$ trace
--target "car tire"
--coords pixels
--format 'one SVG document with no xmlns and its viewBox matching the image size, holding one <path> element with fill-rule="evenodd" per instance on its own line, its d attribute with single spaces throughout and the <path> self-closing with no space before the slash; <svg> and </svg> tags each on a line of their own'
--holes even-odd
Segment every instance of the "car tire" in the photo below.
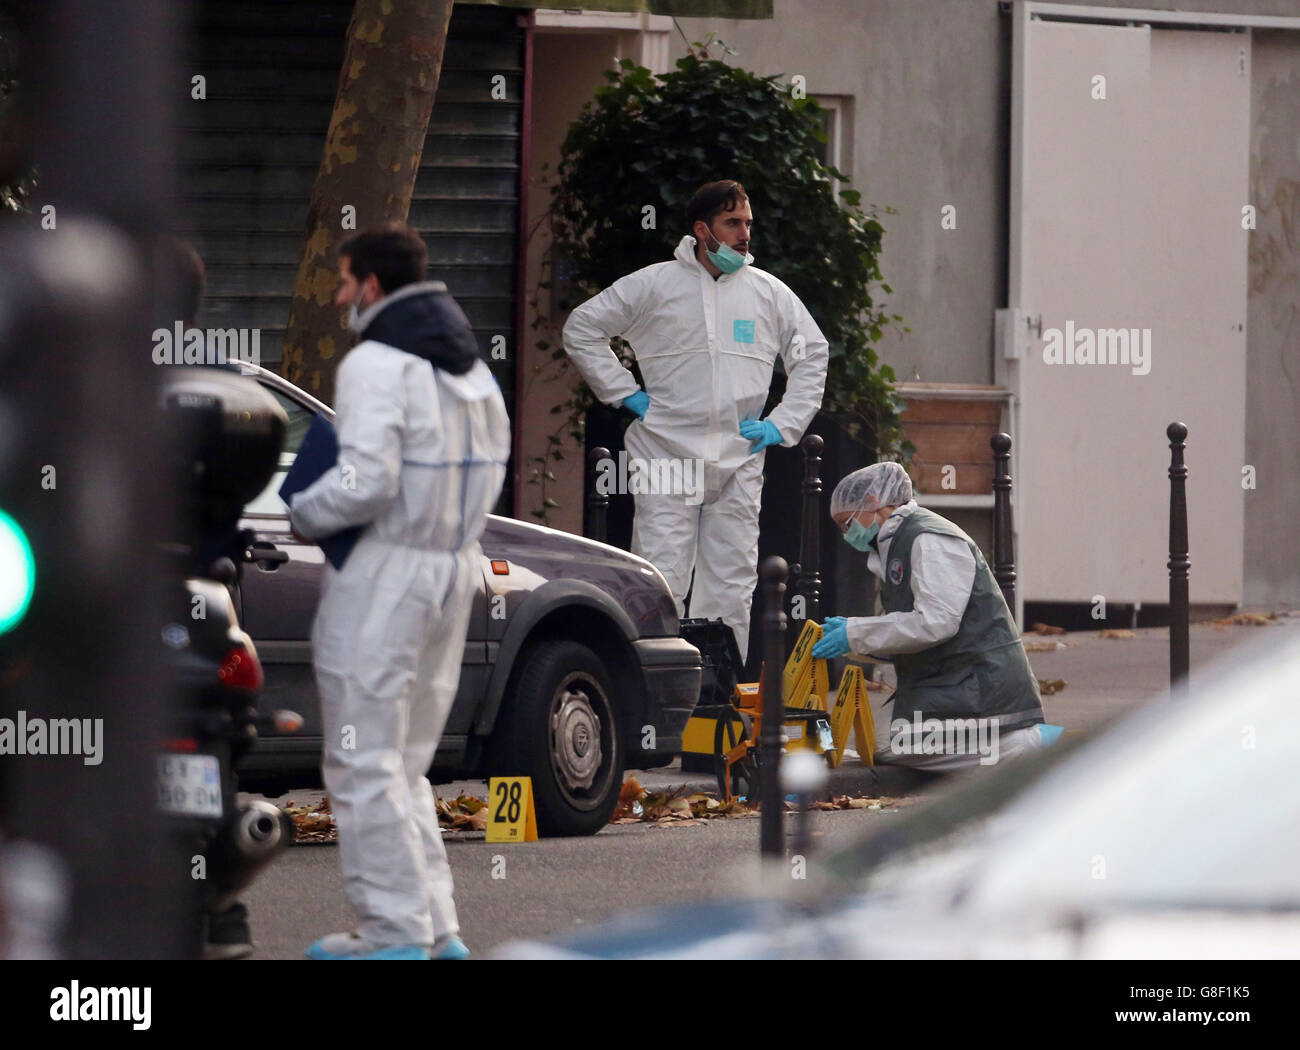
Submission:
<svg viewBox="0 0 1300 1050">
<path fill-rule="evenodd" d="M 599 657 L 589 648 L 577 642 L 552 640 L 539 643 L 521 655 L 507 702 L 500 715 L 494 741 L 491 776 L 530 776 L 539 834 L 546 837 L 593 835 L 608 824 L 621 792 L 624 757 L 622 734 L 609 675 Z"/>
</svg>

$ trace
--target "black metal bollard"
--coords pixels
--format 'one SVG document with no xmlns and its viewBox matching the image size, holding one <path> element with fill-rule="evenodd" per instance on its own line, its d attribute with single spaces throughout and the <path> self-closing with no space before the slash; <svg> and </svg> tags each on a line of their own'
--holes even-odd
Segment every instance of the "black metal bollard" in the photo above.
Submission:
<svg viewBox="0 0 1300 1050">
<path fill-rule="evenodd" d="M 601 462 L 610 460 L 611 454 L 607 448 L 599 446 L 591 450 L 588 457 L 588 467 L 591 474 L 590 486 L 586 499 L 586 510 L 584 536 L 600 542 L 606 542 L 609 496 L 599 491 L 598 481 L 601 474 Z"/>
<path fill-rule="evenodd" d="M 1190 650 L 1189 637 L 1189 577 L 1190 561 L 1188 547 L 1186 480 L 1188 473 L 1183 456 L 1188 428 L 1180 422 L 1173 422 L 1166 428 L 1171 450 L 1171 464 L 1168 471 L 1170 482 L 1169 543 L 1170 645 L 1170 677 L 1171 693 L 1185 694 L 1188 683 Z"/>
<path fill-rule="evenodd" d="M 762 698 L 763 702 L 762 728 L 760 738 L 761 808 L 760 849 L 764 857 L 782 856 L 784 852 L 782 825 L 783 799 L 780 771 L 782 726 L 784 711 L 782 689 L 785 619 L 783 600 L 788 572 L 787 562 L 778 556 L 771 556 L 762 563 L 760 572 L 764 593 Z"/>
<path fill-rule="evenodd" d="M 1011 438 L 1005 433 L 997 433 L 990 440 L 994 461 L 994 475 L 993 479 L 994 501 L 993 545 L 994 549 L 994 575 L 1014 620 L 1016 614 L 1015 601 L 1016 575 L 1011 500 L 1012 480 L 1009 467 L 1010 460 Z"/>
<path fill-rule="evenodd" d="M 803 496 L 797 590 L 804 598 L 804 618 L 816 622 L 821 621 L 820 604 L 821 581 L 820 568 L 820 525 L 822 483 L 820 476 L 821 456 L 824 446 L 823 439 L 819 435 L 811 434 L 804 437 L 801 442 L 804 458 Z"/>
</svg>

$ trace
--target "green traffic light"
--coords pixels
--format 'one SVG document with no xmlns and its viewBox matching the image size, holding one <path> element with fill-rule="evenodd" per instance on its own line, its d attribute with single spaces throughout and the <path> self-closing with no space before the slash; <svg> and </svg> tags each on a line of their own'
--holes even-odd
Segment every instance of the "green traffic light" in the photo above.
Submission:
<svg viewBox="0 0 1300 1050">
<path fill-rule="evenodd" d="M 4 633 L 20 622 L 26 613 L 34 591 L 36 573 L 34 556 L 26 535 L 17 521 L 4 511 L 0 511 L 0 634 Z"/>
</svg>

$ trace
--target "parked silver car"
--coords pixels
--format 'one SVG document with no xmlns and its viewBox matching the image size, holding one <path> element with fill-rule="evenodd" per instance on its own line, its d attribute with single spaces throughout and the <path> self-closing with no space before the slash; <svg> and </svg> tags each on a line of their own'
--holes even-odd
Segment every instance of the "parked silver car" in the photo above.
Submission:
<svg viewBox="0 0 1300 1050">
<path fill-rule="evenodd" d="M 681 733 L 698 699 L 702 664 L 698 650 L 682 639 L 674 601 L 660 573 L 647 562 L 618 549 L 563 532 L 492 515 L 482 536 L 482 582 L 475 596 L 457 696 L 430 776 L 435 780 L 498 775 L 531 775 L 540 831 L 547 835 L 592 834 L 605 826 L 617 801 L 624 769 L 667 765 L 681 749 Z M 294 540 L 278 489 L 315 414 L 334 415 L 330 408 L 281 377 L 253 364 L 240 368 L 278 398 L 290 421 L 278 475 L 246 509 L 243 525 L 256 534 L 239 596 L 241 623 L 254 639 L 267 676 L 260 700 L 265 711 L 287 708 L 302 712 L 306 724 L 297 734 L 265 737 L 240 769 L 241 785 L 270 793 L 318 782 L 321 740 L 310 640 L 324 562 L 320 548 Z"/>
</svg>

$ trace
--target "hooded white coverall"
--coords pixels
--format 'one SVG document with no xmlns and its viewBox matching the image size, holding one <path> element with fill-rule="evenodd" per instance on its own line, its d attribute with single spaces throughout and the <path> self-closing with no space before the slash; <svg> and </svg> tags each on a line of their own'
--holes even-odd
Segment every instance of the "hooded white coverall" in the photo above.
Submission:
<svg viewBox="0 0 1300 1050">
<path fill-rule="evenodd" d="M 314 655 L 323 716 L 324 778 L 339 831 L 340 857 L 347 897 L 363 920 L 357 932 L 379 946 L 434 943 L 459 933 L 451 880 L 430 786 L 426 777 L 456 694 L 473 595 L 482 573 L 479 537 L 502 488 L 510 439 L 509 421 L 497 382 L 481 360 L 460 376 L 433 367 L 428 360 L 369 339 L 348 352 L 337 373 L 339 464 L 292 500 L 292 524 L 301 534 L 318 539 L 354 525 L 368 525 L 340 570 L 326 564 L 321 599 L 313 629 Z"/>
<path fill-rule="evenodd" d="M 749 441 L 739 435 L 739 422 L 761 417 L 778 354 L 789 377 L 784 398 L 767 418 L 780 430 L 784 447 L 796 444 L 822 403 L 828 360 L 828 343 L 799 298 L 780 279 L 749 264 L 715 280 L 695 257 L 695 238 L 687 234 L 679 242 L 672 261 L 651 265 L 624 277 L 573 311 L 562 332 L 565 350 L 598 399 L 614 406 L 640 388 L 609 346 L 611 337 L 622 336 L 632 347 L 651 403 L 645 417 L 628 426 L 625 442 L 628 455 L 647 463 L 700 461 L 703 480 L 698 492 L 634 493 L 635 513 L 632 549 L 662 572 L 683 616 L 687 592 L 691 591 L 690 616 L 723 619 L 733 630 L 743 660 L 747 652 L 750 611 L 757 574 L 759 519 L 765 450 L 751 455 Z"/>
<path fill-rule="evenodd" d="M 911 653 L 935 646 L 957 634 L 975 583 L 976 563 L 967 544 L 951 537 L 925 533 L 914 539 L 911 555 L 911 585 L 914 601 L 914 610 L 867 617 L 848 617 L 845 623 L 846 633 L 851 652 L 888 654 Z M 977 768 L 981 757 L 978 753 L 925 755 L 919 752 L 920 742 L 911 743 L 911 732 L 902 732 L 911 753 L 895 754 L 890 747 L 895 735 L 883 709 L 875 711 L 877 760 L 929 770 L 947 772 Z M 905 518 L 918 506 L 914 499 L 898 507 L 880 528 L 875 549 L 868 554 L 868 569 L 883 581 L 891 539 Z M 1038 725 L 1001 734 L 998 741 L 998 762 L 1043 747 Z"/>
</svg>

